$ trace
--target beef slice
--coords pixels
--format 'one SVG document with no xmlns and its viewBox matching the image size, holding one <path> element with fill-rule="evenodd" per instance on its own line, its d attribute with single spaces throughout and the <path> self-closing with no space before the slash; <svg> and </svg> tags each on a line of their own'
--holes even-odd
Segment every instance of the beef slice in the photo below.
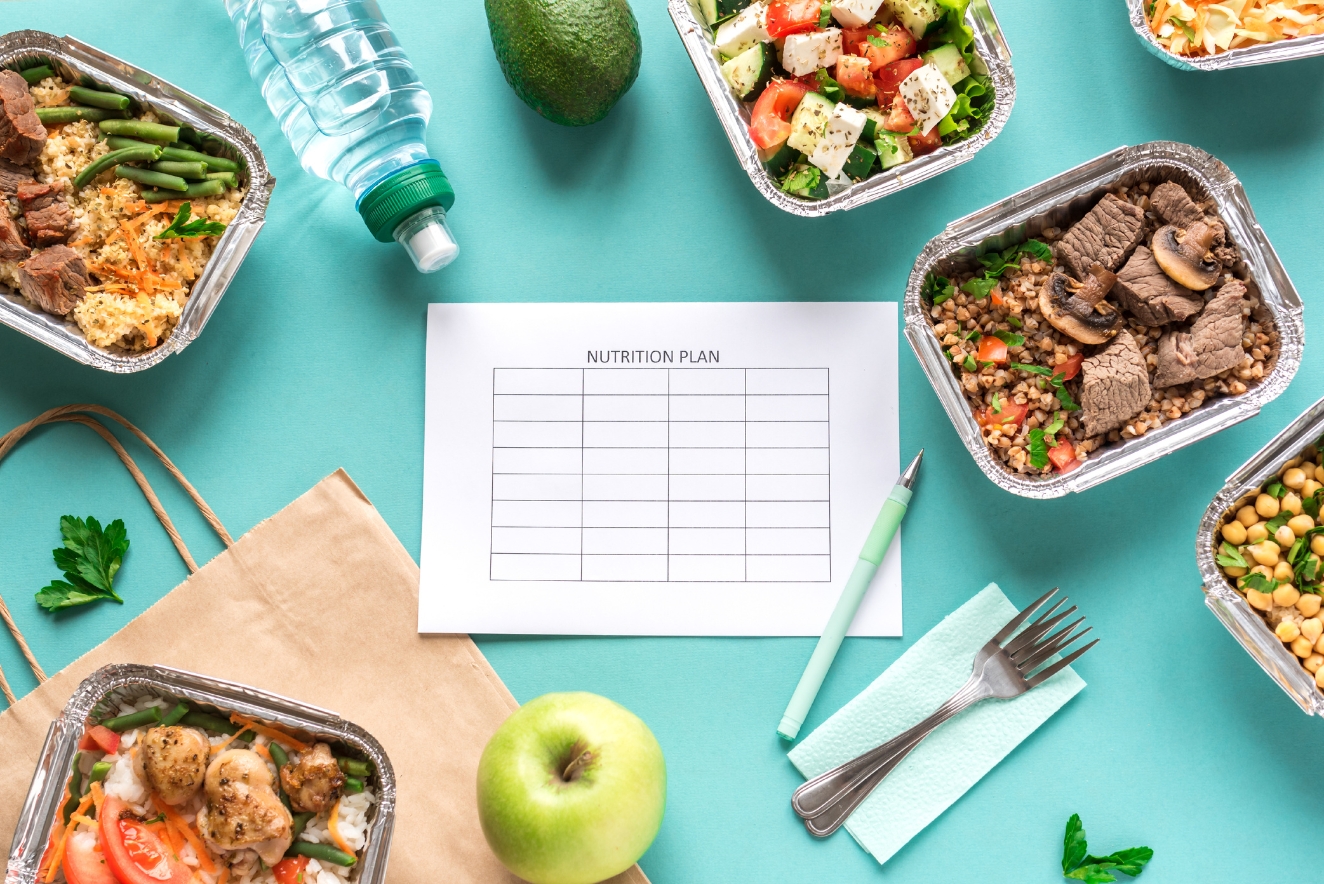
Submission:
<svg viewBox="0 0 1324 884">
<path fill-rule="evenodd" d="M 36 115 L 34 103 L 25 80 L 16 72 L 4 69 L 0 74 L 0 157 L 20 165 L 31 165 L 41 153 L 47 137 L 46 129 Z"/>
<path fill-rule="evenodd" d="M 1174 322 L 1183 322 L 1198 313 L 1205 305 L 1202 297 L 1174 281 L 1159 266 L 1150 250 L 1144 246 L 1138 246 L 1128 261 L 1118 274 L 1113 290 L 1124 308 L 1146 326 L 1159 326 Z"/>
<path fill-rule="evenodd" d="M 20 185 L 16 194 L 27 224 L 30 239 L 36 247 L 43 247 L 66 242 L 74 231 L 76 223 L 61 191 L 52 185 L 34 182 Z"/>
<path fill-rule="evenodd" d="M 1056 246 L 1057 258 L 1079 279 L 1084 279 L 1093 263 L 1097 262 L 1110 272 L 1115 272 L 1130 253 L 1142 240 L 1144 229 L 1144 210 L 1109 193 L 1079 221 L 1069 229 Z"/>
<path fill-rule="evenodd" d="M 89 279 L 84 261 L 74 250 L 62 245 L 57 245 L 39 252 L 19 267 L 20 289 L 26 297 L 46 312 L 59 316 L 67 316 L 84 296 Z"/>
<path fill-rule="evenodd" d="M 1246 286 L 1240 280 L 1231 280 L 1224 283 L 1194 322 L 1189 332 L 1173 330 L 1163 335 L 1157 346 L 1158 369 L 1153 383 L 1157 389 L 1212 377 L 1240 364 L 1245 357 L 1242 341 L 1245 321 L 1242 312 L 1246 295 Z"/>
<path fill-rule="evenodd" d="M 17 261 L 25 259 L 30 255 L 30 251 L 26 244 L 16 223 L 0 203 L 0 260 L 11 261 Z"/>
<path fill-rule="evenodd" d="M 12 163 L 7 160 L 0 159 L 0 194 L 7 196 L 15 196 L 20 185 L 33 183 L 35 179 L 33 171 L 29 168 Z"/>
<path fill-rule="evenodd" d="M 1082 367 L 1081 405 L 1084 428 L 1088 436 L 1099 435 L 1120 427 L 1143 410 L 1151 400 L 1152 393 L 1144 358 L 1134 338 L 1125 328 L 1099 353 L 1084 360 Z"/>
</svg>

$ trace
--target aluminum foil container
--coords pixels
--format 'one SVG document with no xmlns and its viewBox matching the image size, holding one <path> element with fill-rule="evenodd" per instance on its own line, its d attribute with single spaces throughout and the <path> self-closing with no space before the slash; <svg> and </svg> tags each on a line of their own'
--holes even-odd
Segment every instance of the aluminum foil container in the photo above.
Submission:
<svg viewBox="0 0 1324 884">
<path fill-rule="evenodd" d="M 669 0 L 669 13 L 737 157 L 757 189 L 776 207 L 803 217 L 816 217 L 851 209 L 902 190 L 969 161 L 999 134 L 1009 117 L 1015 100 L 1015 81 L 1011 65 L 1011 53 L 988 0 L 972 0 L 965 20 L 973 28 L 976 54 L 984 66 L 975 72 L 991 77 L 995 91 L 994 108 L 983 128 L 970 138 L 838 190 L 829 184 L 829 196 L 821 200 L 803 200 L 783 192 L 759 159 L 757 149 L 749 134 L 750 110 L 736 98 L 720 72 L 721 58 L 713 42 L 713 32 L 699 11 L 696 0 Z"/>
<path fill-rule="evenodd" d="M 1254 215 L 1242 185 L 1228 167 L 1201 149 L 1175 142 L 1152 142 L 1115 150 L 955 222 L 927 244 L 917 260 L 908 283 L 904 304 L 906 337 L 953 424 L 977 464 L 994 483 L 1018 496 L 1045 499 L 1085 490 L 1256 415 L 1264 404 L 1276 398 L 1288 385 L 1300 364 L 1305 339 L 1302 301 Z M 1257 318 L 1274 323 L 1279 334 L 1279 350 L 1263 380 L 1240 396 L 1219 398 L 1145 435 L 1101 448 L 1076 470 L 1047 478 L 1016 475 L 990 453 L 957 379 L 928 320 L 920 292 L 926 276 L 932 272 L 947 276 L 977 267 L 976 256 L 1036 238 L 1048 227 L 1066 228 L 1085 214 L 1110 187 L 1172 180 L 1184 185 L 1199 200 L 1212 198 L 1242 259 L 1235 272 L 1246 278 L 1249 291 L 1260 296 L 1268 315 Z"/>
<path fill-rule="evenodd" d="M 114 352 L 89 343 L 75 323 L 40 311 L 10 289 L 0 286 L 0 321 L 81 363 L 109 372 L 130 373 L 149 368 L 188 346 L 200 334 L 216 308 L 262 226 L 275 180 L 252 133 L 219 109 L 148 72 L 70 37 L 61 38 L 37 30 L 22 30 L 0 36 L 0 67 L 14 69 L 49 63 L 67 82 L 94 81 L 133 98 L 136 110 L 146 106 L 168 123 L 189 125 L 205 137 L 220 139 L 220 153 L 240 163 L 249 187 L 239 211 L 218 242 L 202 276 L 195 281 L 177 327 L 158 347 L 141 353 Z"/>
<path fill-rule="evenodd" d="M 1316 35 L 1248 46 L 1219 53 L 1213 56 L 1187 57 L 1177 55 L 1167 50 L 1160 44 L 1150 28 L 1145 10 L 1153 0 L 1126 0 L 1130 22 L 1138 37 L 1149 51 L 1173 67 L 1190 71 L 1212 71 L 1246 67 L 1324 55 L 1324 35 Z"/>
<path fill-rule="evenodd" d="M 1324 715 L 1324 696 L 1315 685 L 1314 677 L 1302 667 L 1299 660 L 1277 637 L 1257 612 L 1224 576 L 1215 559 L 1221 540 L 1219 528 L 1229 512 L 1253 501 L 1259 489 L 1291 459 L 1310 446 L 1324 434 L 1324 398 L 1311 406 L 1228 478 L 1224 488 L 1215 496 L 1200 522 L 1196 542 L 1196 559 L 1204 584 L 1205 604 L 1259 665 L 1309 715 Z"/>
<path fill-rule="evenodd" d="M 58 719 L 52 723 L 21 812 L 10 851 L 4 884 L 34 884 L 56 815 L 62 805 L 71 766 L 88 717 L 103 717 L 111 697 L 132 699 L 148 694 L 185 701 L 194 709 L 227 715 L 233 711 L 263 724 L 278 725 L 303 736 L 348 746 L 351 753 L 375 765 L 378 799 L 369 812 L 368 843 L 348 880 L 354 884 L 383 884 L 395 817 L 396 785 L 393 769 L 382 745 L 366 731 L 332 712 L 239 684 L 171 668 L 132 664 L 114 664 L 102 668 L 81 682 Z"/>
</svg>

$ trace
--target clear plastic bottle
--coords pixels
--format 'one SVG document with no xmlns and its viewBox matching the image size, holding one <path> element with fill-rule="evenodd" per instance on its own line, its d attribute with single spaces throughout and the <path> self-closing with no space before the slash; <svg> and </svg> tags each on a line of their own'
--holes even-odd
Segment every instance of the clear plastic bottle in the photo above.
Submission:
<svg viewBox="0 0 1324 884">
<path fill-rule="evenodd" d="M 424 138 L 433 103 L 374 0 L 225 0 L 227 13 L 235 24 L 250 72 L 306 171 L 344 185 L 354 194 L 357 208 L 376 240 L 400 242 L 420 272 L 433 272 L 451 262 L 459 252 L 445 219 L 455 194 L 437 161 L 429 157 Z"/>
</svg>

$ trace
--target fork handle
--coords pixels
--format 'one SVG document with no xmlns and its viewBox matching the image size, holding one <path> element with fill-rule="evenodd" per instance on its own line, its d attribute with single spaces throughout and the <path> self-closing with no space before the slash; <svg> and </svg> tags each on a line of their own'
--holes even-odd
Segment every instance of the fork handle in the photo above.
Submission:
<svg viewBox="0 0 1324 884">
<path fill-rule="evenodd" d="M 952 717 L 971 705 L 991 695 L 982 682 L 982 666 L 980 671 L 973 673 L 967 683 L 927 718 L 885 743 L 853 759 L 806 782 L 795 791 L 792 798 L 793 810 L 804 819 L 812 819 L 822 814 L 866 780 L 881 766 L 903 749 L 902 757 L 930 732 Z"/>
<path fill-rule="evenodd" d="M 804 826 L 812 835 L 822 838 L 833 834 L 885 778 L 931 733 L 931 729 L 916 735 L 908 742 L 879 763 L 863 778 L 839 794 L 836 801 L 812 818 L 803 819 Z"/>
</svg>

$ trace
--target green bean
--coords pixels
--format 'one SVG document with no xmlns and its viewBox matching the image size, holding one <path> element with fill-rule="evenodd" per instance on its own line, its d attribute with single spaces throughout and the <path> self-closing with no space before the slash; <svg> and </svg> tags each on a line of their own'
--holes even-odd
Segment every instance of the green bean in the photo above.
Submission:
<svg viewBox="0 0 1324 884">
<path fill-rule="evenodd" d="M 162 160 L 152 164 L 149 168 L 154 171 L 163 173 L 185 179 L 196 180 L 206 180 L 207 174 L 207 167 L 205 163 L 199 162 L 186 162 Z"/>
<path fill-rule="evenodd" d="M 201 136 L 192 126 L 182 125 L 180 128 L 180 135 L 179 142 L 182 144 L 188 144 L 200 148 L 203 146 L 203 140 Z"/>
<path fill-rule="evenodd" d="M 89 775 L 88 784 L 99 782 L 104 780 L 112 768 L 112 764 L 105 761 L 98 761 L 93 766 Z"/>
<path fill-rule="evenodd" d="M 235 161 L 229 159 L 191 150 L 186 150 L 173 147 L 164 147 L 162 154 L 162 159 L 187 162 L 203 162 L 207 164 L 209 171 L 232 172 L 239 172 L 239 164 Z"/>
<path fill-rule="evenodd" d="M 111 150 L 118 150 L 130 148 L 141 148 L 150 147 L 159 149 L 164 152 L 165 148 L 160 145 L 150 144 L 150 143 L 120 136 L 107 136 L 106 143 Z"/>
<path fill-rule="evenodd" d="M 161 723 L 164 726 L 172 726 L 176 724 L 189 712 L 189 708 L 186 704 L 181 702 L 176 705 L 173 709 L 162 718 Z"/>
<path fill-rule="evenodd" d="M 142 197 L 147 203 L 162 202 L 178 199 L 189 198 L 198 198 L 218 195 L 224 192 L 226 186 L 218 179 L 209 179 L 204 181 L 189 184 L 186 193 L 167 190 L 146 190 L 142 192 Z M 253 732 L 249 731 L 247 739 L 251 741 Z M 246 739 L 242 734 L 239 739 Z"/>
<path fill-rule="evenodd" d="M 77 107 L 64 106 L 60 107 L 43 107 L 34 109 L 42 125 L 54 125 L 70 123 L 80 120 L 87 120 L 95 122 L 117 119 L 122 119 L 128 116 L 129 112 L 95 107 Z"/>
<path fill-rule="evenodd" d="M 75 752 L 71 766 L 71 776 L 68 786 L 70 797 L 62 810 L 62 818 L 67 826 L 71 815 L 77 808 L 81 798 L 82 778 L 80 767 L 82 752 Z"/>
<path fill-rule="evenodd" d="M 302 834 L 308 823 L 316 814 L 305 812 L 292 815 L 292 840 L 296 842 Z M 287 854 L 293 855 L 288 850 Z"/>
<path fill-rule="evenodd" d="M 275 742 L 268 743 L 268 750 L 272 758 L 278 769 L 283 767 L 289 763 L 289 759 L 287 754 L 279 744 Z"/>
<path fill-rule="evenodd" d="M 110 730 L 118 733 L 140 727 L 159 723 L 161 719 L 160 710 L 156 707 L 150 707 L 141 711 L 105 720 L 100 723 Z M 75 182 L 76 189 L 80 186 Z"/>
<path fill-rule="evenodd" d="M 306 856 L 324 862 L 346 867 L 353 866 L 357 861 L 355 856 L 344 852 L 330 845 L 313 843 L 304 841 L 295 841 L 287 851 L 287 855 Z"/>
<path fill-rule="evenodd" d="M 200 728 L 207 731 L 229 735 L 237 733 L 237 727 L 224 719 L 204 712 L 190 711 L 182 717 L 181 721 L 184 725 Z M 145 197 L 153 191 L 145 191 L 143 196 Z M 172 200 L 179 196 L 171 196 Z"/>
<path fill-rule="evenodd" d="M 69 97 L 74 103 L 93 107 L 120 110 L 125 110 L 129 108 L 131 101 L 129 97 L 114 92 L 97 90 L 81 86 L 70 86 L 69 91 Z"/>
<path fill-rule="evenodd" d="M 219 180 L 223 182 L 226 187 L 233 188 L 240 186 L 237 173 L 233 172 L 208 172 L 206 178 L 210 180 Z"/>
<path fill-rule="evenodd" d="M 344 792 L 347 794 L 357 794 L 364 792 L 364 784 L 362 780 L 358 778 L 350 776 L 345 778 L 343 785 Z"/>
<path fill-rule="evenodd" d="M 54 70 L 48 65 L 42 65 L 19 71 L 20 74 L 29 85 L 34 85 L 47 78 L 55 76 Z"/>
<path fill-rule="evenodd" d="M 160 148 L 148 145 L 112 151 L 99 157 L 83 169 L 74 179 L 73 184 L 75 191 L 80 190 L 101 172 L 120 163 L 135 162 L 152 162 L 159 158 Z"/>
<path fill-rule="evenodd" d="M 115 176 L 137 182 L 141 184 L 182 193 L 186 192 L 188 188 L 188 183 L 180 177 L 134 166 L 120 165 L 115 168 Z"/>
<path fill-rule="evenodd" d="M 179 134 L 179 127 L 136 120 L 105 120 L 100 125 L 100 130 L 107 135 L 126 136 L 159 143 L 163 145 L 178 140 Z"/>
<path fill-rule="evenodd" d="M 372 774 L 372 768 L 369 762 L 354 759 L 338 757 L 336 760 L 339 767 L 342 772 L 348 775 L 356 777 L 366 777 Z"/>
</svg>

